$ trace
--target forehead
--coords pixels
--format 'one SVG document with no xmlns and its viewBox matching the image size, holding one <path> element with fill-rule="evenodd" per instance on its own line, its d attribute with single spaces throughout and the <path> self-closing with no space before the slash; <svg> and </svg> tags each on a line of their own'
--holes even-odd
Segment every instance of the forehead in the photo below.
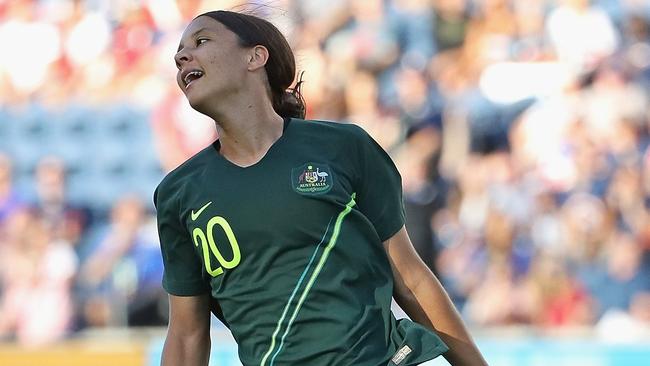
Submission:
<svg viewBox="0 0 650 366">
<path fill-rule="evenodd" d="M 185 39 L 189 39 L 195 35 L 204 32 L 221 37 L 228 38 L 236 35 L 218 21 L 210 17 L 206 16 L 200 16 L 192 21 L 187 27 L 184 31 L 181 37 L 181 45 Z"/>
</svg>

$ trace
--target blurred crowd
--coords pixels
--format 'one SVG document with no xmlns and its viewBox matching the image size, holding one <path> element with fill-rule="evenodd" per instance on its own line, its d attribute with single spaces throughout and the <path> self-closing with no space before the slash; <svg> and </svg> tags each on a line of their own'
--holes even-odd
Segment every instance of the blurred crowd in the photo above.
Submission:
<svg viewBox="0 0 650 366">
<path fill-rule="evenodd" d="M 165 0 L 117 1 L 0 0 L 0 45 L 7 55 L 0 59 L 0 107 L 18 114 L 36 105 L 55 112 L 72 103 L 107 107 L 125 103 L 145 109 L 163 171 L 172 169 L 215 138 L 212 123 L 191 110 L 176 87 L 173 55 L 184 26 L 199 12 L 221 8 L 251 11 L 270 20 L 288 36 L 303 74 L 308 117 L 361 124 L 393 157 L 403 177 L 409 233 L 420 255 L 441 280 L 469 325 L 478 327 L 524 325 L 543 331 L 571 327 L 592 327 L 605 338 L 634 339 L 650 327 L 650 3 L 643 0 L 283 0 L 262 2 Z M 150 197 L 125 192 L 103 209 L 67 200 L 66 160 L 55 156 L 43 157 L 34 168 L 29 193 L 16 188 L 12 174 L 17 157 L 5 151 L 0 140 L 0 339 L 16 339 L 26 344 L 38 344 L 70 335 L 83 328 L 166 324 L 166 296 L 159 287 L 162 268 Z"/>
</svg>

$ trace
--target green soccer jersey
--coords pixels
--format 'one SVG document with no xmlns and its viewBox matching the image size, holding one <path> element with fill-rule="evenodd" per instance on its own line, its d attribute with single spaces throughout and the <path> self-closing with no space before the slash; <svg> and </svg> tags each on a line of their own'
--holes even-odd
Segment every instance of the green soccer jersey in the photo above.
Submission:
<svg viewBox="0 0 650 366">
<path fill-rule="evenodd" d="M 231 163 L 218 153 L 218 141 L 193 157 L 165 177 L 154 194 L 162 252 L 165 267 L 163 286 L 170 294 L 181 296 L 199 295 L 210 291 L 221 307 L 221 319 L 231 331 L 239 347 L 239 357 L 244 365 L 278 366 L 282 365 L 343 366 L 415 365 L 440 355 L 448 349 L 433 331 L 407 320 L 396 320 L 390 310 L 393 282 L 392 271 L 382 243 L 400 230 L 404 223 L 400 176 L 388 155 L 360 128 L 352 124 L 286 119 L 284 132 L 257 164 L 243 168 Z"/>
</svg>

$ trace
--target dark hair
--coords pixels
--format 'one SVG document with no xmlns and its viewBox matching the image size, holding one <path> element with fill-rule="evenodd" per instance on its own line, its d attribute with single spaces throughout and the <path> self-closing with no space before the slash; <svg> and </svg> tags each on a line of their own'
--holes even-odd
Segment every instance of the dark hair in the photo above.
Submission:
<svg viewBox="0 0 650 366">
<path fill-rule="evenodd" d="M 269 53 L 269 58 L 265 66 L 271 93 L 271 98 L 274 110 L 282 117 L 289 117 L 304 118 L 306 110 L 304 99 L 301 94 L 302 75 L 294 88 L 289 88 L 294 80 L 296 72 L 295 59 L 291 48 L 283 34 L 270 22 L 256 16 L 236 12 L 219 10 L 207 12 L 197 16 L 208 16 L 219 22 L 238 36 L 241 47 L 252 47 L 259 45 L 266 47 Z"/>
</svg>

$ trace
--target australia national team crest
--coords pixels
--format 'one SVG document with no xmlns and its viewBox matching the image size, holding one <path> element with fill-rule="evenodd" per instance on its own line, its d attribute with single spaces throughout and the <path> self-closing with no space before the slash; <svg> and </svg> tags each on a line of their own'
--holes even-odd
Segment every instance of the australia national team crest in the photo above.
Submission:
<svg viewBox="0 0 650 366">
<path fill-rule="evenodd" d="M 333 182 L 333 177 L 331 171 L 327 165 L 314 163 L 308 163 L 302 166 L 292 169 L 292 186 L 295 191 L 301 194 L 319 194 L 328 192 L 332 188 Z"/>
</svg>

